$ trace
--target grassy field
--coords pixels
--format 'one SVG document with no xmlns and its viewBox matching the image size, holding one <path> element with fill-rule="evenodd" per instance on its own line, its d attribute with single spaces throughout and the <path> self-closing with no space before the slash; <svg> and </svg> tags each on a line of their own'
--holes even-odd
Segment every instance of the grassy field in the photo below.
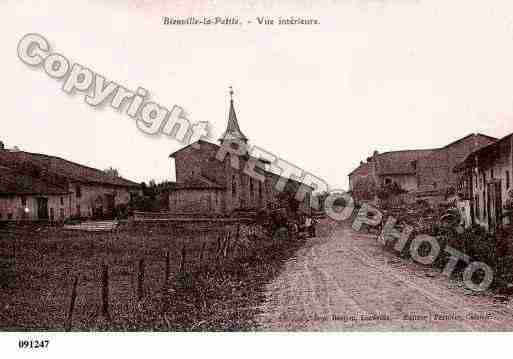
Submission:
<svg viewBox="0 0 513 359">
<path fill-rule="evenodd" d="M 246 226 L 241 226 L 239 246 L 235 244 L 237 225 L 205 225 L 189 224 L 180 226 L 160 223 L 159 224 L 126 225 L 111 233 L 95 233 L 65 230 L 61 228 L 40 226 L 0 228 L 0 284 L 2 288 L 0 295 L 0 330 L 64 330 L 74 277 L 78 277 L 77 296 L 71 330 L 247 330 L 252 328 L 251 319 L 258 310 L 262 286 L 276 275 L 282 262 L 293 254 L 302 242 L 298 240 L 277 242 L 269 239 L 244 240 L 247 236 Z M 101 265 L 107 263 L 109 270 L 109 288 L 110 320 L 101 315 Z M 145 261 L 144 295 L 141 301 L 137 297 L 139 260 Z M 226 257 L 217 250 L 227 236 L 231 238 Z M 186 250 L 185 272 L 179 270 L 184 246 Z M 166 285 L 166 255 L 169 251 L 170 275 Z M 202 248 L 205 252 L 200 260 Z"/>
</svg>

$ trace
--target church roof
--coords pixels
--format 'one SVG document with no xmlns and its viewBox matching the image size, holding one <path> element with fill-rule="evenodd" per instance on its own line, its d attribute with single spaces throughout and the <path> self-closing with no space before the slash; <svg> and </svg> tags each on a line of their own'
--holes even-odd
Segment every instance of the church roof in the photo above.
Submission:
<svg viewBox="0 0 513 359">
<path fill-rule="evenodd" d="M 203 140 L 199 140 L 174 152 L 169 155 L 170 158 L 175 158 L 178 153 L 187 149 L 195 145 L 200 146 L 200 148 L 211 151 L 217 151 L 222 147 L 214 143 Z M 272 172 L 272 165 L 271 168 L 261 169 L 264 175 L 277 178 L 281 177 L 280 174 Z M 287 178 L 287 180 L 296 185 L 304 185 L 314 190 L 315 188 L 305 183 L 300 181 L 293 178 Z M 250 159 L 262 162 L 268 165 L 270 161 L 260 158 L 254 157 L 249 155 L 245 155 L 244 160 L 246 161 Z M 173 183 L 169 188 L 180 189 L 184 189 L 189 185 L 187 184 Z M 193 187 L 189 188 L 209 188 L 213 186 L 207 186 L 203 183 L 195 183 Z M 213 181 L 202 176 L 202 180 Z M 216 184 L 214 181 L 214 188 Z"/>
<path fill-rule="evenodd" d="M 220 141 L 229 140 L 239 140 L 244 142 L 248 142 L 248 138 L 244 135 L 240 129 L 238 122 L 236 113 L 234 107 L 233 97 L 230 99 L 230 106 L 228 120 L 227 128 L 223 135 L 221 136 Z M 233 96 L 233 92 L 231 89 L 230 95 Z"/>
</svg>

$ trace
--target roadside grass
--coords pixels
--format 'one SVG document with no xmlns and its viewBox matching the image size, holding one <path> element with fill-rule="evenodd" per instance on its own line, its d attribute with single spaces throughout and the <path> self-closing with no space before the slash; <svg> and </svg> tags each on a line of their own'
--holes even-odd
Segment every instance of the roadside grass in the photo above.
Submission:
<svg viewBox="0 0 513 359">
<path fill-rule="evenodd" d="M 176 330 L 191 331 L 244 331 L 256 329 L 255 316 L 260 310 L 259 305 L 265 300 L 264 285 L 273 279 L 280 271 L 282 263 L 287 259 L 303 244 L 304 240 L 295 240 L 279 242 L 269 242 L 247 257 L 235 258 L 215 267 L 201 266 L 191 273 L 183 274 L 179 273 L 166 293 L 162 301 L 162 310 L 164 317 L 167 321 L 176 325 Z"/>
<path fill-rule="evenodd" d="M 141 330 L 166 331 L 213 330 L 249 330 L 253 328 L 252 318 L 258 311 L 259 304 L 264 300 L 261 288 L 279 272 L 282 263 L 302 245 L 302 240 L 281 241 L 254 238 L 243 246 L 236 246 L 234 241 L 237 231 L 237 225 L 173 225 L 159 222 L 140 225 L 126 225 L 111 233 L 96 233 L 64 230 L 60 228 L 37 225 L 0 229 L 0 257 L 2 261 L 0 280 L 0 329 L 6 331 L 19 331 L 64 330 L 74 277 L 78 277 L 77 295 L 71 329 L 75 331 L 106 330 L 126 331 Z M 109 320 L 101 315 L 101 267 L 104 262 L 109 266 Z M 138 265 L 141 258 L 145 260 L 144 293 L 142 300 L 137 299 Z M 226 258 L 218 245 L 229 236 L 232 240 Z M 185 270 L 180 272 L 183 247 L 186 251 Z M 169 251 L 169 278 L 166 282 L 166 255 Z"/>
</svg>

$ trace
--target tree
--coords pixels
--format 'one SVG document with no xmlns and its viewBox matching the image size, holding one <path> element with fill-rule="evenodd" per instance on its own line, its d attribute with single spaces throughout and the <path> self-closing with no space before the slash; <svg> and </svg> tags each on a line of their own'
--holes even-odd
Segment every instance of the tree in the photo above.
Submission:
<svg viewBox="0 0 513 359">
<path fill-rule="evenodd" d="M 120 177 L 119 172 L 119 171 L 111 166 L 103 171 L 108 175 L 112 177 Z"/>
</svg>

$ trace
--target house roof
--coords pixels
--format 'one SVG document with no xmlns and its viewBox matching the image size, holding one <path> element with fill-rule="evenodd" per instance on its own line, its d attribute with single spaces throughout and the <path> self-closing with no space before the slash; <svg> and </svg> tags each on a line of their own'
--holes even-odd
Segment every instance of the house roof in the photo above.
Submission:
<svg viewBox="0 0 513 359">
<path fill-rule="evenodd" d="M 36 178 L 6 167 L 0 165 L 0 195 L 31 195 L 35 194 L 48 195 L 63 195 L 69 193 L 66 189 L 55 184 L 49 183 L 40 178 Z"/>
<path fill-rule="evenodd" d="M 498 138 L 497 138 L 480 133 L 472 133 L 464 137 L 454 141 L 447 145 L 441 148 L 447 148 L 452 146 L 460 142 L 467 140 L 468 138 L 475 137 L 482 137 L 489 140 L 494 142 L 498 140 Z"/>
<path fill-rule="evenodd" d="M 482 147 L 471 153 L 460 163 L 454 167 L 453 172 L 459 172 L 465 169 L 473 166 L 475 162 L 474 161 L 476 156 L 482 155 L 494 151 L 502 144 L 506 141 L 510 140 L 513 135 L 512 133 L 505 136 L 500 139 L 496 140 L 496 142 L 490 144 Z"/>
<path fill-rule="evenodd" d="M 413 150 L 406 150 L 385 152 L 380 154 L 376 154 L 372 159 L 376 161 L 376 174 L 381 175 L 415 174 L 416 170 L 414 162 L 427 157 L 444 149 L 446 149 L 470 138 L 481 137 L 491 141 L 497 141 L 496 138 L 479 133 L 473 133 L 452 142 L 440 148 Z M 350 175 L 354 173 L 366 170 L 366 166 L 369 166 L 368 162 L 362 164 L 350 173 Z"/>
<path fill-rule="evenodd" d="M 359 166 L 349 173 L 349 177 L 350 176 L 357 173 L 362 176 L 366 176 L 370 174 L 371 170 L 371 164 L 368 162 L 361 162 Z"/>
<path fill-rule="evenodd" d="M 69 180 L 84 183 L 106 184 L 115 186 L 132 187 L 139 187 L 139 184 L 123 178 L 110 175 L 101 170 L 86 166 L 67 160 L 54 156 L 22 151 L 2 150 L 0 153 L 0 165 L 18 170 L 27 164 L 59 177 Z"/>
</svg>

